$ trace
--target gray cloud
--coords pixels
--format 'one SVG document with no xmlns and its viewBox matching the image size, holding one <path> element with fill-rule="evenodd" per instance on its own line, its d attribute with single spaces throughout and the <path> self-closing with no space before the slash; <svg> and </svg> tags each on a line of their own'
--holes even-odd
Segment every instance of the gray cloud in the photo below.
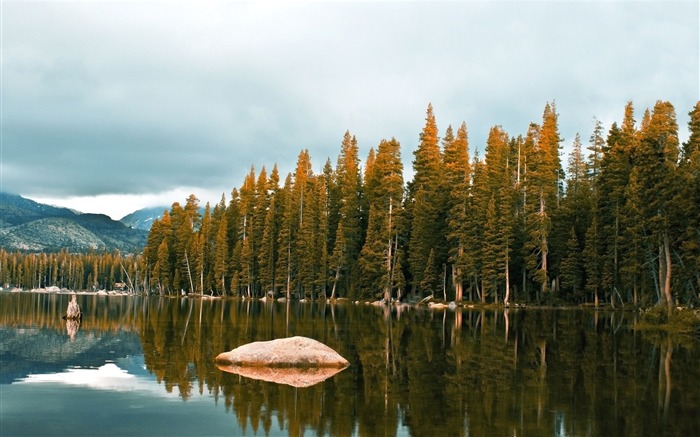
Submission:
<svg viewBox="0 0 700 437">
<path fill-rule="evenodd" d="M 556 100 L 562 134 L 570 144 L 576 132 L 588 139 L 595 115 L 607 124 L 622 117 L 624 104 L 632 98 L 640 114 L 660 98 L 674 103 L 683 129 L 690 109 L 699 97 L 699 48 L 697 2 L 449 2 L 445 3 L 381 2 L 339 3 L 195 3 L 11 2 L 3 4 L 3 185 L 6 190 L 47 197 L 158 193 L 182 186 L 223 193 L 240 184 L 250 165 L 271 167 L 277 161 L 282 171 L 291 171 L 300 149 L 308 147 L 318 167 L 329 157 L 335 162 L 342 136 L 347 128 L 357 136 L 363 155 L 383 138 L 397 137 L 408 169 L 429 102 L 433 103 L 440 130 L 467 121 L 472 148 L 482 149 L 489 127 L 500 123 L 513 136 L 526 131 L 529 121 L 539 121 L 546 101 Z"/>
</svg>

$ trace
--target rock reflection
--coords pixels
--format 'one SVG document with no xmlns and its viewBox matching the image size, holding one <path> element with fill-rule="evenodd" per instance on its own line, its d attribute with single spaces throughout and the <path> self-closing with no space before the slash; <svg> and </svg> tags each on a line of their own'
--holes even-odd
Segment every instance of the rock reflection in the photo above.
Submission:
<svg viewBox="0 0 700 437">
<path fill-rule="evenodd" d="M 216 364 L 220 370 L 239 375 L 253 379 L 287 385 L 294 387 L 301 388 L 311 387 L 332 377 L 343 370 L 345 368 L 330 368 L 326 367 L 316 368 L 294 368 L 252 367 Z"/>
</svg>

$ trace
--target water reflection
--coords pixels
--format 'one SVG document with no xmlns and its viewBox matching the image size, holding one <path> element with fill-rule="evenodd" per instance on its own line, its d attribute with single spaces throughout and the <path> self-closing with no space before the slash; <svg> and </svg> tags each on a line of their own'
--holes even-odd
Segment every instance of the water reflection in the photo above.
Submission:
<svg viewBox="0 0 700 437">
<path fill-rule="evenodd" d="M 87 342 L 89 338 L 127 332 L 138 337 L 143 355 L 143 366 L 157 380 L 156 388 L 185 400 L 205 396 L 212 398 L 212 415 L 221 403 L 245 432 L 269 434 L 276 426 L 290 435 L 316 434 L 321 435 L 643 435 L 647 434 L 690 435 L 700 428 L 696 412 L 700 399 L 697 340 L 681 341 L 667 337 L 649 338 L 631 330 L 634 313 L 609 313 L 566 310 L 556 311 L 417 310 L 406 306 L 390 308 L 348 304 L 332 305 L 321 302 L 300 305 L 271 302 L 131 297 L 127 298 L 78 295 L 84 318 L 73 343 Z M 215 355 L 247 343 L 297 335 L 311 337 L 328 345 L 352 362 L 349 368 L 306 389 L 221 371 L 214 363 Z M 52 329 L 71 338 L 67 325 L 59 325 L 67 296 L 1 294 L 0 320 L 3 330 Z M 50 360 L 51 347 L 43 347 L 34 360 Z M 8 354 L 3 337 L 3 362 Z"/>
<path fill-rule="evenodd" d="M 320 383 L 332 377 L 344 369 L 338 368 L 321 367 L 311 368 L 291 368 L 269 367 L 249 367 L 233 365 L 222 365 L 217 363 L 217 367 L 223 371 L 243 376 L 247 378 L 275 383 L 288 385 L 293 387 L 302 388 L 310 387 Z"/>
<path fill-rule="evenodd" d="M 80 326 L 80 320 L 78 319 L 66 319 L 66 332 L 69 337 L 71 341 L 74 341 Z"/>
</svg>

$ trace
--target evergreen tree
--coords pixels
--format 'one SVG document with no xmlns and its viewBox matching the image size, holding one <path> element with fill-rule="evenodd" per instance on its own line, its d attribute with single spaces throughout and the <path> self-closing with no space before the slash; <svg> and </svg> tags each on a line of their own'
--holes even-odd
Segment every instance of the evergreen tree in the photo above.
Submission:
<svg viewBox="0 0 700 437">
<path fill-rule="evenodd" d="M 581 299 L 583 288 L 583 265 L 577 257 L 581 256 L 583 244 L 586 234 L 591 222 L 593 212 L 592 195 L 590 177 L 594 172 L 589 173 L 590 165 L 584 158 L 580 136 L 576 134 L 569 157 L 567 169 L 566 194 L 561 204 L 560 212 L 554 226 L 557 233 L 562 235 L 567 234 L 568 238 L 563 245 L 563 254 L 559 271 L 561 275 L 563 297 L 570 293 L 572 299 Z M 575 240 L 571 235 L 572 230 L 575 235 Z"/>
<path fill-rule="evenodd" d="M 258 256 L 259 274 L 262 290 L 266 293 L 270 291 L 274 292 L 276 288 L 275 284 L 276 274 L 275 270 L 277 259 L 277 243 L 281 218 L 280 213 L 280 208 L 278 207 L 279 177 L 277 166 L 275 165 L 268 181 L 266 190 L 269 200 L 266 201 L 266 211 L 261 211 L 264 215 L 263 229 L 260 241 Z"/>
<path fill-rule="evenodd" d="M 153 270 L 153 277 L 157 282 L 159 293 L 170 293 L 171 289 L 170 269 L 170 252 L 167 239 L 163 239 L 158 248 L 157 257 L 157 261 Z"/>
<path fill-rule="evenodd" d="M 450 126 L 443 140 L 444 179 L 446 183 L 446 191 L 449 195 L 448 200 L 448 208 L 447 230 L 449 250 L 449 262 L 451 266 L 452 280 L 455 301 L 462 301 L 466 278 L 464 268 L 465 247 L 467 243 L 466 226 L 470 192 L 470 171 L 468 135 L 466 123 L 462 123 L 454 139 L 447 133 L 452 131 Z"/>
<path fill-rule="evenodd" d="M 495 195 L 492 195 L 487 207 L 486 214 L 486 219 L 484 225 L 482 260 L 482 302 L 486 302 L 488 296 L 494 296 L 494 302 L 497 298 L 497 291 L 498 273 L 500 266 L 500 259 L 501 236 L 498 223 L 497 209 Z"/>
<path fill-rule="evenodd" d="M 346 131 L 343 139 L 336 169 L 336 174 L 339 193 L 339 224 L 334 243 L 343 247 L 342 251 L 333 250 L 333 252 L 343 252 L 345 256 L 340 267 L 345 273 L 342 287 L 345 293 L 353 294 L 352 288 L 357 281 L 358 266 L 357 262 L 363 241 L 362 214 L 362 181 L 360 171 L 360 165 L 358 157 L 358 148 L 356 138 Z"/>
<path fill-rule="evenodd" d="M 560 145 L 560 139 L 558 129 L 558 117 L 554 106 L 547 103 L 544 110 L 542 126 L 531 133 L 536 133 L 536 140 L 534 144 L 534 149 L 528 164 L 527 188 L 530 202 L 526 211 L 528 215 L 528 237 L 529 267 L 532 278 L 539 286 L 542 295 L 550 290 L 550 254 L 552 217 L 556 215 L 561 195 L 561 180 L 563 176 L 559 155 Z"/>
<path fill-rule="evenodd" d="M 687 295 L 695 297 L 700 293 L 700 170 L 700 100 L 689 113 L 690 118 L 688 123 L 689 137 L 683 146 L 679 169 L 681 186 L 679 203 L 679 216 L 683 218 L 679 225 L 680 233 L 679 240 L 680 264 L 683 270 L 684 278 L 681 289 L 687 290 Z"/>
<path fill-rule="evenodd" d="M 227 225 L 228 221 L 226 215 L 221 215 L 219 224 L 217 229 L 214 258 L 213 273 L 215 280 L 214 287 L 220 295 L 225 295 L 227 290 L 226 285 L 226 279 L 229 253 L 227 236 L 228 232 Z"/>
<path fill-rule="evenodd" d="M 245 178 L 244 182 L 240 190 L 240 200 L 239 204 L 240 212 L 240 223 L 239 227 L 240 231 L 238 238 L 241 248 L 238 272 L 239 278 L 239 283 L 243 290 L 244 295 L 250 298 L 255 294 L 255 265 L 256 261 L 255 244 L 255 229 L 257 201 L 256 184 L 256 177 L 254 168 L 251 168 L 250 172 Z"/>
<path fill-rule="evenodd" d="M 399 224 L 400 206 L 402 202 L 403 188 L 402 164 L 400 154 L 400 144 L 393 137 L 390 141 L 382 140 L 379 145 L 375 156 L 373 148 L 370 152 L 365 175 L 366 186 L 365 191 L 369 212 L 368 227 L 364 245 L 361 251 L 359 260 L 361 283 L 361 294 L 366 298 L 383 296 L 384 301 L 388 303 L 392 298 L 394 283 L 393 279 L 396 267 L 396 247 L 399 234 Z"/>
<path fill-rule="evenodd" d="M 414 170 L 414 178 L 409 190 L 412 220 L 411 225 L 409 263 L 413 279 L 414 288 L 425 294 L 430 291 L 421 289 L 422 284 L 429 284 L 430 280 L 423 281 L 423 276 L 426 271 L 435 271 L 447 261 L 446 226 L 446 196 L 443 190 L 442 175 L 442 158 L 438 142 L 438 133 L 432 106 L 428 105 L 426 123 L 420 136 L 420 143 L 414 154 L 413 166 Z M 432 251 L 435 265 L 427 266 Z"/>
<path fill-rule="evenodd" d="M 495 126 L 490 131 L 486 147 L 484 183 L 481 189 L 474 193 L 482 199 L 476 199 L 482 206 L 486 202 L 486 213 L 482 245 L 483 285 L 482 301 L 488 294 L 498 298 L 499 288 L 503 287 L 505 304 L 510 297 L 510 253 L 512 248 L 514 227 L 514 203 L 516 194 L 514 175 L 510 165 L 511 155 L 510 141 L 506 132 L 499 126 Z"/>
<path fill-rule="evenodd" d="M 561 285 L 564 291 L 568 291 L 566 295 L 570 301 L 576 301 L 581 299 L 581 293 L 584 276 L 581 245 L 574 225 L 572 226 L 566 246 L 566 254 L 562 261 L 561 270 Z"/>
<path fill-rule="evenodd" d="M 629 181 L 625 191 L 625 204 L 623 208 L 623 229 L 621 238 L 626 249 L 621 261 L 620 270 L 622 282 L 627 284 L 627 289 L 631 288 L 633 305 L 637 305 L 641 294 L 646 292 L 643 282 L 643 267 L 645 263 L 644 248 L 645 231 L 641 208 L 643 202 L 642 197 L 642 187 L 638 168 L 633 168 L 630 174 Z"/>
<path fill-rule="evenodd" d="M 292 175 L 288 174 L 285 180 L 284 188 L 277 193 L 276 200 L 280 209 L 280 224 L 278 236 L 277 253 L 277 260 L 275 270 L 275 284 L 285 295 L 288 300 L 291 296 L 292 274 L 293 263 L 292 260 L 292 250 L 296 212 L 293 206 L 292 197 L 293 182 L 292 181 Z"/>
<path fill-rule="evenodd" d="M 464 255 L 459 258 L 459 266 L 464 273 L 467 280 L 470 301 L 474 301 L 474 290 L 480 299 L 482 299 L 482 273 L 484 241 L 484 229 L 488 204 L 488 194 L 485 164 L 476 153 L 471 165 L 472 173 L 471 178 L 472 184 L 466 217 L 462 231 L 464 239 Z"/>
<path fill-rule="evenodd" d="M 426 295 L 433 296 L 438 292 L 440 288 L 439 284 L 440 278 L 435 260 L 435 250 L 431 249 L 421 278 L 420 288 Z"/>
<path fill-rule="evenodd" d="M 671 287 L 673 265 L 672 261 L 671 242 L 676 237 L 674 224 L 676 220 L 677 206 L 674 201 L 680 188 L 676 177 L 679 154 L 678 130 L 674 107 L 668 102 L 657 101 L 647 125 L 645 122 L 641 131 L 641 138 L 636 166 L 644 177 L 641 189 L 643 198 L 647 200 L 642 206 L 641 210 L 649 233 L 649 242 L 658 246 L 658 287 L 660 291 L 661 301 L 666 303 L 670 312 L 674 305 Z"/>
</svg>

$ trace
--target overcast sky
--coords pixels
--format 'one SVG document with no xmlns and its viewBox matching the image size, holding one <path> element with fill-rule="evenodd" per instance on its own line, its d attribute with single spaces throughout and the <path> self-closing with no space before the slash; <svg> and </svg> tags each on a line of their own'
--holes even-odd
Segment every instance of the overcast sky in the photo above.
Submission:
<svg viewBox="0 0 700 437">
<path fill-rule="evenodd" d="M 545 103 L 555 100 L 566 150 L 578 131 L 586 142 L 593 129 L 594 115 L 608 128 L 613 121 L 621 121 L 626 101 L 633 100 L 638 118 L 659 99 L 674 103 L 683 141 L 687 136 L 688 113 L 700 97 L 700 8 L 697 1 L 556 1 L 354 2 L 115 2 L 92 1 L 2 2 L 2 119 L 1 190 L 86 212 L 103 212 L 117 219 L 141 207 L 183 202 L 190 193 L 213 204 L 240 185 L 249 169 L 279 165 L 282 179 L 292 170 L 301 149 L 308 148 L 318 171 L 328 157 L 335 164 L 346 129 L 357 137 L 361 159 L 384 138 L 395 137 L 401 144 L 407 176 L 430 101 L 433 106 L 441 136 L 448 125 L 468 124 L 471 153 L 483 149 L 489 128 L 499 123 L 511 136 L 525 133 L 530 122 L 540 122 Z"/>
</svg>

